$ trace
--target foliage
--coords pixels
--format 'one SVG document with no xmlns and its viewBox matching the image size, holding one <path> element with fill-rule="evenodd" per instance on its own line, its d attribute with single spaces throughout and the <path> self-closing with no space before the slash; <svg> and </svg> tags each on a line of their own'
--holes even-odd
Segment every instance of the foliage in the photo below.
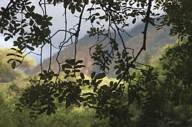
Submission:
<svg viewBox="0 0 192 127">
<path fill-rule="evenodd" d="M 165 21 L 164 19 L 163 24 L 166 24 L 172 27 L 171 32 L 172 35 L 177 35 L 181 38 L 188 37 L 189 40 L 191 40 L 191 33 L 192 35 L 191 26 L 192 14 L 190 13 L 192 9 L 192 7 L 190 6 L 192 3 L 192 1 L 188 0 L 179 0 L 175 1 L 169 0 L 162 1 L 164 0 L 157 0 L 160 1 L 158 2 L 163 4 L 163 9 L 167 14 L 165 16 Z M 177 16 L 174 15 L 177 14 Z"/>
<path fill-rule="evenodd" d="M 10 54 L 14 54 L 15 52 L 9 49 L 0 49 L 0 55 L 1 59 L 0 66 L 0 81 L 3 82 L 8 82 L 13 80 L 17 78 L 21 78 L 23 76 L 23 72 L 22 72 L 23 70 L 32 68 L 35 64 L 34 60 L 28 56 L 27 55 L 26 59 L 22 60 L 23 61 L 22 65 L 18 66 L 17 71 L 12 69 L 13 66 L 17 66 L 18 65 L 12 65 L 12 68 L 9 63 L 10 60 L 14 58 L 15 59 L 17 58 L 10 56 L 6 56 L 8 53 L 8 55 Z"/>
<path fill-rule="evenodd" d="M 166 53 L 162 56 L 161 61 L 162 68 L 165 70 L 169 70 L 165 72 L 167 77 L 169 77 L 171 76 L 173 80 L 174 81 L 179 83 L 180 81 L 180 84 L 185 86 L 187 88 L 191 86 L 191 82 L 190 79 L 192 78 L 191 75 L 192 70 L 190 68 L 192 62 L 190 58 L 191 58 L 192 53 L 191 48 L 191 43 L 187 41 L 188 42 L 181 42 L 179 41 L 175 46 L 171 46 L 173 47 L 167 49 Z"/>
<path fill-rule="evenodd" d="M 100 74 L 93 73 L 90 78 L 77 71 L 75 78 L 67 75 L 73 75 L 74 73 L 72 68 L 81 64 L 82 61 L 74 62 L 75 60 L 67 61 L 63 68 L 67 73 L 62 77 L 65 79 L 53 79 L 57 76 L 52 73 L 49 73 L 50 77 L 48 77 L 41 75 L 42 80 L 31 80 L 32 86 L 25 89 L 22 97 L 20 101 L 23 107 L 22 112 L 18 112 L 17 110 L 11 111 L 13 107 L 5 106 L 7 102 L 2 101 L 1 106 L 4 109 L 2 115 L 6 110 L 7 112 L 1 123 L 3 123 L 5 127 L 9 125 L 4 123 L 11 118 L 16 121 L 7 122 L 12 126 L 22 126 L 22 125 L 35 127 L 36 126 L 56 126 L 60 125 L 67 126 L 97 126 L 102 126 L 104 127 L 109 126 L 116 127 L 120 126 L 141 127 L 160 127 L 164 126 L 171 127 L 178 127 L 182 126 L 187 127 L 191 126 L 191 120 L 192 116 L 191 112 L 192 108 L 191 103 L 191 91 L 190 82 L 191 78 L 186 78 L 185 73 L 190 76 L 190 69 L 184 71 L 185 67 L 192 64 L 190 59 L 191 45 L 187 40 L 186 42 L 177 43 L 175 46 L 165 49 L 165 53 L 160 57 L 159 66 L 161 67 L 155 68 L 150 67 L 131 74 L 132 78 L 132 83 L 125 86 L 126 82 L 121 82 L 121 85 L 117 86 L 118 80 L 101 82 L 104 76 L 102 73 Z M 55 113 L 49 116 L 49 117 L 41 113 L 41 117 L 37 117 L 33 124 L 30 124 L 32 118 L 36 117 L 34 113 L 40 114 L 42 109 L 48 114 Z M 10 90 L 18 92 L 18 88 L 10 84 Z M 178 74 L 174 72 L 181 69 L 183 76 L 177 78 Z M 80 90 L 77 86 L 81 86 L 81 93 L 72 90 Z M 99 83 L 97 86 L 94 86 L 93 80 Z M 76 108 L 75 107 L 80 104 L 84 107 Z M 57 108 L 57 111 L 54 107 L 52 101 Z M 54 92 L 55 94 L 49 94 L 49 92 Z M 71 61 L 73 66 L 69 66 Z M 29 117 L 28 111 L 31 112 Z M 53 99 L 49 99 L 51 95 Z M 88 107 L 94 110 L 87 109 Z M 33 110 L 28 110 L 29 107 Z M 62 90 L 64 92 L 57 92 Z M 73 97 L 69 95 L 74 94 Z M 103 119 L 103 122 L 99 121 Z M 94 116 L 96 115 L 97 119 Z"/>
<path fill-rule="evenodd" d="M 94 117 L 95 111 L 90 109 L 86 109 L 82 107 L 80 108 L 75 108 L 65 109 L 62 104 L 59 106 L 58 111 L 54 114 L 50 116 L 42 115 L 35 120 L 35 121 L 31 119 L 28 109 L 23 109 L 22 113 L 21 111 L 16 110 L 15 104 L 18 100 L 18 96 L 22 93 L 23 88 L 17 86 L 21 84 L 15 85 L 15 84 L 10 82 L 10 83 L 0 85 L 0 93 L 1 91 L 0 98 L 0 102 L 1 100 L 0 106 L 1 110 L 0 111 L 0 115 L 4 117 L 0 117 L 0 126 L 7 127 L 20 127 L 24 126 L 29 127 L 48 127 L 46 126 L 56 127 L 60 126 L 61 127 L 85 127 L 98 126 L 105 127 L 109 126 L 107 120 L 99 120 Z M 20 83 L 25 84 L 28 82 L 22 81 L 20 81 Z"/>
<path fill-rule="evenodd" d="M 27 108 L 30 110 L 30 115 L 33 119 L 44 113 L 51 115 L 55 113 L 61 103 L 68 109 L 74 106 L 93 108 L 96 112 L 96 117 L 100 119 L 108 119 L 110 127 L 116 127 L 120 126 L 125 127 L 133 126 L 140 127 L 169 126 L 188 126 L 192 115 L 186 111 L 191 111 L 190 103 L 191 95 L 190 79 L 191 73 L 188 69 L 191 61 L 187 61 L 191 57 L 190 50 L 184 47 L 190 47 L 190 43 L 185 46 L 168 50 L 162 60 L 162 68 L 166 72 L 162 75 L 166 77 L 160 80 L 158 71 L 149 66 L 138 63 L 137 60 L 143 50 L 146 50 L 147 38 L 147 33 L 149 24 L 156 25 L 155 18 L 160 14 L 153 12 L 153 0 L 95 0 L 64 0 L 49 0 L 39 1 L 39 5 L 42 9 L 42 13 L 35 12 L 35 6 L 31 4 L 30 0 L 11 0 L 6 7 L 1 8 L 0 15 L 0 30 L 4 35 L 6 41 L 12 38 L 14 39 L 14 45 L 19 49 L 14 49 L 17 53 L 8 55 L 15 57 L 9 61 L 14 69 L 18 63 L 23 63 L 16 57 L 23 58 L 22 55 L 28 49 L 30 54 L 36 48 L 41 48 L 40 56 L 42 57 L 42 49 L 46 44 L 50 45 L 50 62 L 47 70 L 42 69 L 38 79 L 30 81 L 30 87 L 26 88 L 19 100 L 17 107 L 20 110 Z M 185 11 L 185 7 L 190 9 L 189 4 L 189 0 L 180 0 L 176 1 L 164 0 L 156 0 L 154 9 L 163 9 L 166 13 L 161 23 L 171 25 L 171 33 L 179 35 L 182 39 L 188 36 L 188 43 L 191 38 L 191 15 L 190 11 Z M 89 79 L 80 71 L 84 66 L 82 60 L 77 60 L 77 45 L 83 19 L 89 21 L 92 26 L 88 32 L 89 36 L 94 36 L 105 39 L 98 40 L 98 44 L 90 47 L 90 54 L 95 64 L 100 68 L 97 72 L 93 72 Z M 127 47 L 122 36 L 122 31 L 125 31 L 125 27 L 136 23 L 138 16 L 144 24 L 143 38 L 142 45 L 138 52 L 134 54 L 134 50 Z M 59 72 L 53 72 L 51 69 L 52 58 L 51 60 L 53 44 L 52 38 L 60 32 L 64 32 L 64 40 L 59 44 L 57 58 L 58 58 L 63 47 L 70 42 L 74 44 L 74 59 L 66 59 L 64 63 L 57 59 Z M 55 6 L 63 2 L 65 22 L 65 28 L 57 31 L 55 33 L 51 33 L 50 29 L 52 17 L 48 16 L 47 11 L 47 4 Z M 78 13 L 78 23 L 72 28 L 67 28 L 67 12 L 74 14 Z M 116 75 L 115 80 L 108 83 L 102 82 L 110 68 L 108 67 L 113 63 Z M 172 114 L 181 112 L 189 117 L 178 116 L 180 118 L 174 118 Z M 176 6 L 180 21 L 175 19 L 173 13 Z M 89 12 L 89 17 L 83 17 L 85 12 Z M 107 38 L 107 44 L 101 43 Z M 64 77 L 59 76 L 61 72 L 65 74 Z M 188 110 L 183 112 L 184 106 Z M 180 72 L 184 74 L 179 78 Z M 108 23 L 106 29 L 104 23 Z M 177 123 L 177 119 L 182 120 Z M 121 42 L 122 47 L 118 46 Z M 185 59 L 182 53 L 186 55 Z M 172 62 L 167 65 L 166 62 Z M 138 109 L 139 113 L 135 113 Z"/>
</svg>

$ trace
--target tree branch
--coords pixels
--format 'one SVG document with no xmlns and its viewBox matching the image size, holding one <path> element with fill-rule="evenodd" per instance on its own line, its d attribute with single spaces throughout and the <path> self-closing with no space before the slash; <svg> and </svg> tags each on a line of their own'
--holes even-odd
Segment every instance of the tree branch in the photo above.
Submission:
<svg viewBox="0 0 192 127">
<path fill-rule="evenodd" d="M 147 39 L 146 41 L 147 37 L 148 26 L 150 22 L 150 17 L 152 5 L 153 0 L 149 0 L 148 5 L 148 6 L 145 18 L 144 17 L 145 25 L 143 33 L 143 42 L 142 46 L 136 56 L 132 61 L 133 64 L 138 58 L 144 49 L 145 51 L 146 49 L 146 43 Z"/>
</svg>

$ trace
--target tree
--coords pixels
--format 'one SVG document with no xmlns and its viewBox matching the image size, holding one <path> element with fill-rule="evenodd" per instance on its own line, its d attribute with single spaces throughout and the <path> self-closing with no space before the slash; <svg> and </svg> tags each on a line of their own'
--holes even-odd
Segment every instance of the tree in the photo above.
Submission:
<svg viewBox="0 0 192 127">
<path fill-rule="evenodd" d="M 167 108 L 165 113 L 164 111 L 164 115 L 165 115 L 167 120 L 167 124 L 170 126 L 178 127 L 179 126 L 185 126 L 187 127 L 191 125 L 191 123 L 190 119 L 192 118 L 191 109 L 191 100 L 192 94 L 191 96 L 192 91 L 191 86 L 191 76 L 192 72 L 190 66 L 192 63 L 191 58 L 190 60 L 192 53 L 191 46 L 191 41 L 186 41 L 186 40 L 182 42 L 179 40 L 176 44 L 165 49 L 165 53 L 161 56 L 159 63 L 161 68 L 162 87 L 164 92 L 161 92 L 166 96 L 165 98 L 167 99 L 166 104 L 167 102 L 166 106 Z"/>
<path fill-rule="evenodd" d="M 190 11 L 186 11 L 180 12 L 181 20 L 177 21 L 172 13 L 176 6 L 178 12 L 185 7 L 191 9 L 190 0 L 180 0 L 176 1 L 166 0 L 115 0 L 59 0 L 40 0 L 38 5 L 42 8 L 42 13 L 36 12 L 35 7 L 29 0 L 11 0 L 6 7 L 1 8 L 0 15 L 0 31 L 5 35 L 5 40 L 14 39 L 14 46 L 18 47 L 18 53 L 23 54 L 27 54 L 32 53 L 36 47 L 42 48 L 46 45 L 50 45 L 50 59 L 48 71 L 41 69 L 41 73 L 39 75 L 39 80 L 31 80 L 31 87 L 27 88 L 21 97 L 19 107 L 27 107 L 33 110 L 32 116 L 46 112 L 48 115 L 55 112 L 57 107 L 56 103 L 65 103 L 66 108 L 73 105 L 81 106 L 82 105 L 97 109 L 96 110 L 97 116 L 101 118 L 109 117 L 112 126 L 116 127 L 117 121 L 121 121 L 122 126 L 131 126 L 130 122 L 131 118 L 129 110 L 131 104 L 135 102 L 135 98 L 139 97 L 138 92 L 141 88 L 133 83 L 135 78 L 135 74 L 132 70 L 146 71 L 146 70 L 137 65 L 144 65 L 138 63 L 137 60 L 143 50 L 146 50 L 147 36 L 147 32 L 149 24 L 159 26 L 155 21 L 160 14 L 153 12 L 153 4 L 156 3 L 154 9 L 163 9 L 166 13 L 162 21 L 162 25 L 167 24 L 172 26 L 171 33 L 175 34 L 179 34 L 179 37 L 187 37 L 191 38 L 191 32 L 190 27 L 185 27 L 191 24 L 191 15 Z M 93 72 L 89 79 L 79 70 L 84 66 L 82 61 L 77 59 L 77 45 L 79 38 L 79 34 L 81 30 L 83 20 L 89 21 L 92 25 L 92 26 L 88 32 L 89 36 L 95 36 L 102 39 L 90 48 L 90 54 L 94 61 L 94 64 L 100 67 L 99 73 Z M 131 53 L 135 51 L 126 46 L 122 34 L 130 24 L 134 24 L 139 19 L 144 22 L 143 43 L 140 49 L 135 56 Z M 47 12 L 47 5 L 57 6 L 59 4 L 63 4 L 65 21 L 65 28 L 57 30 L 54 34 L 50 30 L 52 17 L 49 16 Z M 51 60 L 53 45 L 52 38 L 61 32 L 64 32 L 64 40 L 60 43 L 57 58 L 59 72 L 53 72 L 51 69 L 52 58 Z M 64 64 L 58 59 L 61 49 L 70 43 L 74 43 L 74 58 L 66 60 Z M 116 75 L 116 81 L 111 81 L 107 84 L 102 82 L 109 68 L 112 63 L 115 63 L 114 67 Z M 78 22 L 74 27 L 70 28 L 67 27 L 67 13 L 78 14 Z M 17 63 L 22 63 L 16 59 L 12 59 L 10 62 L 14 68 Z M 64 78 L 59 77 L 61 71 L 65 74 Z M 83 88 L 88 87 L 90 92 L 84 92 Z M 84 17 L 84 12 L 89 12 L 89 17 Z M 106 45 L 101 42 L 108 40 Z M 21 56 L 16 54 L 10 54 L 14 56 Z M 42 51 L 39 55 L 42 57 Z M 106 28 L 102 26 L 106 24 Z M 147 66 L 150 70 L 152 68 Z M 188 18 L 186 19 L 186 14 Z"/>
<path fill-rule="evenodd" d="M 163 72 L 165 76 L 165 79 L 168 84 L 172 85 L 173 90 L 177 90 L 173 92 L 178 94 L 178 98 L 173 100 L 175 100 L 178 101 L 174 103 L 179 104 L 191 104 L 190 100 L 191 94 L 191 75 L 192 71 L 190 67 L 192 62 L 191 59 L 190 60 L 192 54 L 191 45 L 190 41 L 187 41 L 183 42 L 179 42 L 174 46 L 171 47 L 167 49 L 165 53 L 161 58 L 160 64 L 162 68 Z M 172 95 L 173 98 L 177 96 L 176 95 Z"/>
</svg>

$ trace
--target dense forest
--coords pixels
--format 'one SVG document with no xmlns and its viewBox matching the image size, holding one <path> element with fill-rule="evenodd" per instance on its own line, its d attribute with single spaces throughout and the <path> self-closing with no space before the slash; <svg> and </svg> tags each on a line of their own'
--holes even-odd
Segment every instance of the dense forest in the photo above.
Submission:
<svg viewBox="0 0 192 127">
<path fill-rule="evenodd" d="M 12 47 L 6 48 L 0 48 L 0 127 L 192 127 L 192 121 L 192 44 L 192 0 L 36 0 L 13 0 L 5 1 L 3 0 L 0 11 L 0 32 L 4 40 L 0 43 L 12 42 Z M 86 34 L 82 33 L 86 30 Z"/>
</svg>

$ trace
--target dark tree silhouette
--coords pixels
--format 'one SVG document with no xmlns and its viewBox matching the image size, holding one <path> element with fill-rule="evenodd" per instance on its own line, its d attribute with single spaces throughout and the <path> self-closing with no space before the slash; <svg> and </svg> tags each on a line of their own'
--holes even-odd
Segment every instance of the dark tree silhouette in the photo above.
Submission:
<svg viewBox="0 0 192 127">
<path fill-rule="evenodd" d="M 156 27 L 160 27 L 166 24 L 171 26 L 171 33 L 179 35 L 182 39 L 187 37 L 191 39 L 191 2 L 190 0 L 103 0 L 39 0 L 39 6 L 43 12 L 36 12 L 35 7 L 30 0 L 10 0 L 7 6 L 0 9 L 0 30 L 4 35 L 6 41 L 12 38 L 16 47 L 17 54 L 9 54 L 11 55 L 24 58 L 22 54 L 30 54 L 37 48 L 42 48 L 46 45 L 50 45 L 50 58 L 48 70 L 43 70 L 42 59 L 42 51 L 39 55 L 41 56 L 41 72 L 38 79 L 30 81 L 31 86 L 25 90 L 18 106 L 19 109 L 25 107 L 31 109 L 31 115 L 34 117 L 42 113 L 52 114 L 56 111 L 58 103 L 64 103 L 67 108 L 73 105 L 80 106 L 87 106 L 96 109 L 96 115 L 100 118 L 109 118 L 111 127 L 126 126 L 138 126 L 134 123 L 133 116 L 130 110 L 131 106 L 137 102 L 142 101 L 141 91 L 147 92 L 144 96 L 145 104 L 140 110 L 142 110 L 141 120 L 139 126 L 155 127 L 162 118 L 161 112 L 161 107 L 157 108 L 157 105 L 161 106 L 160 100 L 165 98 L 160 98 L 158 86 L 159 85 L 158 74 L 154 73 L 152 67 L 138 63 L 137 60 L 142 51 L 146 50 L 147 40 L 147 34 L 149 23 Z M 79 35 L 82 28 L 82 20 L 88 21 L 92 24 L 88 32 L 89 36 L 95 36 L 103 40 L 98 40 L 97 44 L 90 47 L 90 54 L 94 61 L 95 65 L 100 67 L 100 71 L 92 73 L 89 79 L 80 71 L 84 66 L 83 61 L 77 59 L 77 44 L 79 40 Z M 128 26 L 141 21 L 144 23 L 142 44 L 140 50 L 133 56 L 134 49 L 127 47 L 121 33 L 127 30 Z M 65 22 L 64 20 L 65 27 L 52 34 L 50 27 L 52 24 L 52 19 L 47 12 L 47 5 L 51 5 L 57 7 L 58 4 L 63 4 Z M 59 45 L 59 50 L 57 54 L 58 72 L 53 72 L 51 68 L 52 59 L 51 59 L 53 45 L 52 38 L 62 32 L 64 33 L 64 40 Z M 64 64 L 58 59 L 61 51 L 69 43 L 74 44 L 74 59 L 67 59 Z M 104 84 L 103 79 L 110 68 L 108 67 L 113 63 L 116 76 L 116 80 Z M 69 29 L 67 25 L 70 19 L 67 19 L 67 13 L 77 14 L 77 24 Z M 16 59 L 10 59 L 13 68 L 23 62 Z M 165 13 L 159 15 L 155 10 L 162 9 Z M 160 25 L 154 22 L 162 16 Z M 139 79 L 136 78 L 134 71 L 140 73 Z M 89 17 L 84 17 L 84 12 L 89 12 Z M 60 76 L 60 72 L 64 73 L 64 77 Z M 84 88 L 88 88 L 88 92 L 84 92 Z M 148 113 L 150 118 L 145 118 Z M 107 40 L 107 44 L 101 43 Z M 106 27 L 102 27 L 105 23 Z M 177 17 L 174 16 L 177 12 Z M 120 48 L 120 43 L 123 48 Z M 26 50 L 30 52 L 25 53 Z"/>
</svg>

